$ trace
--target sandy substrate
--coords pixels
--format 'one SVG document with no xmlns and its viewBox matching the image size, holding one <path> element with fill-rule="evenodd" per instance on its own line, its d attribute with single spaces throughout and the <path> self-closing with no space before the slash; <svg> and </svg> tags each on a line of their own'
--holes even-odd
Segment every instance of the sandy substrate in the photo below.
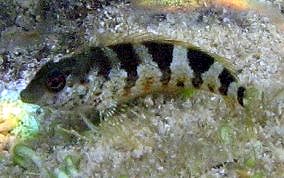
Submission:
<svg viewBox="0 0 284 178">
<path fill-rule="evenodd" d="M 94 45 L 103 34 L 124 34 L 128 33 L 132 35 L 148 32 L 191 43 L 201 48 L 229 59 L 239 72 L 239 78 L 241 83 L 253 89 L 246 110 L 239 107 L 233 110 L 227 107 L 223 99 L 219 96 L 197 91 L 189 98 L 177 97 L 173 98 L 162 95 L 139 98 L 135 106 L 130 105 L 122 112 L 117 113 L 110 119 L 101 123 L 97 130 L 91 130 L 84 125 L 82 119 L 71 115 L 65 115 L 59 112 L 47 113 L 44 119 L 40 121 L 42 128 L 39 138 L 27 142 L 28 147 L 34 150 L 39 156 L 44 168 L 57 175 L 64 174 L 74 177 L 189 177 L 244 177 L 248 176 L 263 177 L 283 177 L 284 167 L 284 112 L 284 32 L 278 29 L 270 18 L 251 12 L 240 12 L 219 8 L 204 8 L 191 12 L 177 12 L 167 13 L 163 12 L 147 11 L 131 7 L 131 4 L 119 3 L 101 5 L 90 3 L 90 5 L 70 4 L 66 7 L 41 9 L 35 1 L 24 1 L 36 5 L 28 11 L 20 11 L 23 20 L 18 20 L 22 25 L 9 25 L 1 29 L 0 50 L 2 60 L 0 82 L 0 92 L 12 90 L 21 90 L 32 78 L 36 71 L 47 61 L 77 50 L 81 44 Z M 29 161 L 26 168 L 13 164 L 10 152 L 3 151 L 3 158 L 0 162 L 1 177 L 33 177 L 44 176 L 44 171 Z M 72 16 L 75 5 L 83 8 L 81 12 Z M 31 23 L 28 30 L 23 29 L 26 23 Z M 24 3 L 19 5 L 24 9 L 28 5 Z M 277 6 L 277 1 L 272 5 Z M 58 18 L 53 15 L 58 13 Z M 31 18 L 34 14 L 36 19 Z M 47 12 L 42 15 L 37 14 Z"/>
</svg>

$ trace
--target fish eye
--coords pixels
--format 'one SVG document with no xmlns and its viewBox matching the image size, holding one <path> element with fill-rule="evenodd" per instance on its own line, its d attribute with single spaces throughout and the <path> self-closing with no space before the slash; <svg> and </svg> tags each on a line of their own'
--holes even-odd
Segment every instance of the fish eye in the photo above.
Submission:
<svg viewBox="0 0 284 178">
<path fill-rule="evenodd" d="M 54 69 L 52 70 L 47 74 L 45 83 L 48 90 L 50 90 L 52 92 L 58 92 L 62 90 L 64 88 L 66 84 L 66 79 L 65 75 L 61 71 L 57 69 Z"/>
</svg>

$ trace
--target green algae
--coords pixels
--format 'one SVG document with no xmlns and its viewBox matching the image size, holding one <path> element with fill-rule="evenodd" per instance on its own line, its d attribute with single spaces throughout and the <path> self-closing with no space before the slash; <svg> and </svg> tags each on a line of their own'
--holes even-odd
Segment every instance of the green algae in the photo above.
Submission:
<svg viewBox="0 0 284 178">
<path fill-rule="evenodd" d="M 47 169 L 46 166 L 42 160 L 43 160 L 35 151 L 28 146 L 21 143 L 18 144 L 13 147 L 13 159 L 14 163 L 18 165 L 27 169 L 33 169 L 37 170 L 38 169 L 40 173 L 40 176 L 44 178 L 57 178 L 74 177 L 78 176 L 78 168 L 80 160 L 80 156 L 72 156 L 70 155 L 66 156 L 60 166 L 52 171 Z"/>
<path fill-rule="evenodd" d="M 185 100 L 186 99 L 187 99 L 191 97 L 195 94 L 196 94 L 197 90 L 193 88 L 185 88 L 180 90 L 180 94 L 178 94 L 182 97 L 181 98 Z"/>
<path fill-rule="evenodd" d="M 32 163 L 33 164 L 36 165 L 36 166 L 39 170 L 42 177 L 47 178 L 51 177 L 44 165 L 41 158 L 37 155 L 37 153 L 27 146 L 23 144 L 18 144 L 14 146 L 13 151 L 13 159 L 15 163 L 21 166 L 26 168 L 33 167 Z"/>
</svg>

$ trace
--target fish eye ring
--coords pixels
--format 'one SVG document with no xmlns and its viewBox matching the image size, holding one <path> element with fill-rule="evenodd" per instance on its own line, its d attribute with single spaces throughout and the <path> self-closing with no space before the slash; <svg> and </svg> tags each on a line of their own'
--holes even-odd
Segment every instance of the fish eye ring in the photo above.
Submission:
<svg viewBox="0 0 284 178">
<path fill-rule="evenodd" d="M 65 87 L 66 83 L 66 79 L 65 75 L 61 71 L 57 69 L 54 69 L 49 72 L 48 73 L 46 77 L 45 83 L 48 90 L 52 92 L 58 92 L 60 91 Z"/>
</svg>

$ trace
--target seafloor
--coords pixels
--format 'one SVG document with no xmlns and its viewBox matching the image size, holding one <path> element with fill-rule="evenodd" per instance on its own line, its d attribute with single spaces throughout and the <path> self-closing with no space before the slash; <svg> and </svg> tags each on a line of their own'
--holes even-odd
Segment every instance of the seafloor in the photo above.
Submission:
<svg viewBox="0 0 284 178">
<path fill-rule="evenodd" d="M 277 22 L 263 14 L 251 10 L 240 11 L 219 7 L 205 7 L 194 10 L 173 11 L 169 12 L 133 7 L 131 2 L 76 0 L 1 0 L 0 8 L 0 94 L 22 90 L 33 77 L 35 73 L 45 62 L 80 49 L 80 46 L 96 44 L 101 35 L 114 33 L 135 35 L 139 33 L 148 32 L 191 43 L 201 48 L 229 59 L 239 72 L 240 82 L 252 89 L 247 107 L 232 109 L 227 107 L 222 97 L 197 90 L 189 96 L 168 97 L 163 95 L 147 96 L 136 101 L 135 106 L 131 104 L 95 128 L 88 128 L 79 117 L 57 111 L 50 112 L 44 111 L 45 115 L 39 120 L 40 128 L 38 136 L 17 144 L 27 153 L 22 155 L 13 150 L 13 146 L 1 150 L 0 165 L 0 177 L 144 177 L 284 177 L 284 29 L 278 28 L 284 21 Z M 283 14 L 283 1 L 267 1 L 267 7 L 272 7 Z"/>
</svg>

